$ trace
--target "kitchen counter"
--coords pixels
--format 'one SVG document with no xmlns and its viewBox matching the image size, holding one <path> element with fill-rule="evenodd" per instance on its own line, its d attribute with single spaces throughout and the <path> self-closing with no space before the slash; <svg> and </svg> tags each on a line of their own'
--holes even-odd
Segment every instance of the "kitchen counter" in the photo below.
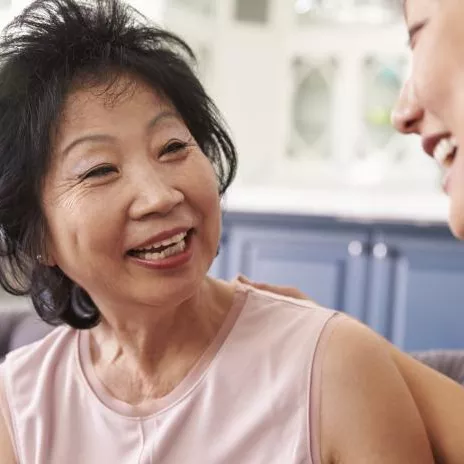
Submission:
<svg viewBox="0 0 464 464">
<path fill-rule="evenodd" d="M 323 216 L 354 220 L 403 222 L 445 224 L 448 217 L 449 200 L 445 195 L 439 192 L 389 193 L 383 192 L 345 191 L 314 189 L 294 189 L 237 187 L 233 186 L 227 193 L 223 200 L 223 211 L 253 213 L 289 214 L 319 216 Z"/>
</svg>

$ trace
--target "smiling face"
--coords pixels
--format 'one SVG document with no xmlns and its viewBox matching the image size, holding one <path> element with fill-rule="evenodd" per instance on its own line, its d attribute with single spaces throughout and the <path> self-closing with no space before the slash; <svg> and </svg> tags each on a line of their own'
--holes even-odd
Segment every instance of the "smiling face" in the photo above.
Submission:
<svg viewBox="0 0 464 464">
<path fill-rule="evenodd" d="M 129 87 L 121 80 L 125 91 L 114 100 L 109 97 L 104 86 L 73 91 L 66 101 L 54 143 L 51 166 L 44 184 L 43 203 L 48 229 L 48 261 L 50 265 L 57 265 L 74 281 L 86 290 L 100 308 L 128 308 L 135 305 L 144 306 L 176 305 L 193 296 L 204 278 L 217 252 L 220 230 L 220 210 L 217 178 L 211 164 L 172 105 L 143 83 L 137 82 Z"/>
<path fill-rule="evenodd" d="M 411 76 L 405 85 L 393 115 L 393 123 L 398 130 L 405 133 L 417 133 L 422 137 L 424 149 L 444 168 L 444 187 L 450 198 L 450 226 L 457 237 L 464 239 L 464 156 L 460 147 L 464 147 L 464 3 L 460 0 L 405 0 L 405 16 L 410 36 L 413 59 Z"/>
<path fill-rule="evenodd" d="M 444 170 L 444 187 L 450 198 L 450 224 L 455 236 L 464 239 L 464 155 L 460 147 L 464 147 L 464 3 L 460 0 L 405 0 L 405 16 L 410 35 L 410 39 L 413 58 L 411 75 L 404 87 L 392 117 L 395 128 L 404 133 L 417 133 L 422 137 L 424 149 L 437 160 Z"/>
</svg>

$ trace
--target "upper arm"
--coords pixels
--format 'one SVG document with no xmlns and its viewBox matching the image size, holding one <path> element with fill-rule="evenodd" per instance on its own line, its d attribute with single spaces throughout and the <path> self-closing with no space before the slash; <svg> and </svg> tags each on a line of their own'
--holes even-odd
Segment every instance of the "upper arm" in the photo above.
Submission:
<svg viewBox="0 0 464 464">
<path fill-rule="evenodd" d="M 388 348 L 396 365 L 397 365 L 413 396 L 426 427 L 429 438 L 432 443 L 434 451 L 441 462 L 449 464 L 460 464 L 464 462 L 464 388 L 450 379 L 417 361 L 389 344 Z"/>
<path fill-rule="evenodd" d="M 2 376 L 0 375 L 0 455 L 2 458 L 1 460 L 2 464 L 17 464 L 11 435 L 10 433 L 8 409 L 6 403 L 6 399 L 4 393 L 4 389 Z M 1 375 L 1 365 L 0 367 L 0 373 Z"/>
<path fill-rule="evenodd" d="M 350 464 L 396 464 L 400 463 L 417 464 L 434 463 L 424 425 L 408 388 L 384 344 L 365 327 L 344 317 L 334 328 L 326 349 L 322 366 L 321 423 L 321 443 L 322 461 L 327 464 L 336 462 Z"/>
</svg>

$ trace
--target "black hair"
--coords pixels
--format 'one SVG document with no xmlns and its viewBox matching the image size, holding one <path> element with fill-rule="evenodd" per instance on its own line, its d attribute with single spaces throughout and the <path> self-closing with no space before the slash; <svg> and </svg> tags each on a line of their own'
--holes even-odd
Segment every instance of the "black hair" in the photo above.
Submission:
<svg viewBox="0 0 464 464">
<path fill-rule="evenodd" d="M 30 295 L 35 309 L 42 319 L 53 325 L 65 323 L 75 328 L 86 329 L 95 326 L 100 320 L 100 313 L 86 292 L 64 274 L 60 268 L 47 266 L 40 257 L 45 256 L 47 227 L 41 203 L 43 184 L 50 162 L 53 129 L 57 127 L 66 97 L 79 82 L 99 84 L 127 74 L 140 79 L 167 98 L 180 114 L 199 146 L 215 167 L 221 196 L 234 178 L 237 162 L 235 148 L 216 107 L 205 91 L 194 71 L 195 57 L 190 47 L 177 36 L 154 25 L 136 10 L 118 0 L 94 0 L 86 2 L 71 0 L 36 0 L 7 26 L 0 41 L 0 286 L 13 295 Z"/>
</svg>

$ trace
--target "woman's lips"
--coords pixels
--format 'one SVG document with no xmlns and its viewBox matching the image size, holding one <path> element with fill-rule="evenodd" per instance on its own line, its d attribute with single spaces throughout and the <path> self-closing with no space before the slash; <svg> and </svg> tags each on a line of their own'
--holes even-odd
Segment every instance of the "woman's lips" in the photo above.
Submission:
<svg viewBox="0 0 464 464">
<path fill-rule="evenodd" d="M 135 256 L 133 255 L 129 255 L 127 256 L 137 264 L 149 269 L 164 270 L 179 268 L 188 263 L 192 257 L 193 251 L 193 247 L 194 233 L 192 228 L 185 239 L 185 248 L 181 251 L 171 256 L 153 260 Z"/>
</svg>

